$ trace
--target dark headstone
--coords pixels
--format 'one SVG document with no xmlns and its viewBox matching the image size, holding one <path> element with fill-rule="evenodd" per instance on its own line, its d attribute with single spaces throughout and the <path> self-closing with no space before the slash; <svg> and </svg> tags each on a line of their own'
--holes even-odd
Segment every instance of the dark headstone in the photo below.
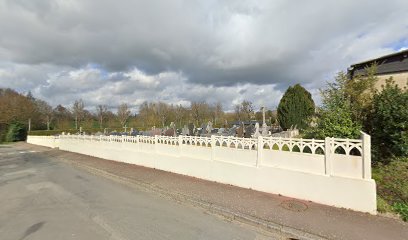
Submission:
<svg viewBox="0 0 408 240">
<path fill-rule="evenodd" d="M 237 137 L 241 138 L 244 137 L 244 127 L 243 126 L 239 126 L 236 130 L 236 133 Z"/>
<path fill-rule="evenodd" d="M 245 130 L 244 137 L 247 138 L 251 138 L 252 135 L 254 131 L 254 126 L 251 124 L 245 128 Z"/>
<path fill-rule="evenodd" d="M 189 135 L 192 136 L 194 135 L 194 128 L 195 128 L 193 123 L 189 123 L 188 127 L 189 131 Z"/>
<path fill-rule="evenodd" d="M 175 130 L 172 128 L 170 128 L 168 129 L 164 132 L 165 137 L 166 136 L 171 136 L 171 137 L 175 136 Z"/>
</svg>

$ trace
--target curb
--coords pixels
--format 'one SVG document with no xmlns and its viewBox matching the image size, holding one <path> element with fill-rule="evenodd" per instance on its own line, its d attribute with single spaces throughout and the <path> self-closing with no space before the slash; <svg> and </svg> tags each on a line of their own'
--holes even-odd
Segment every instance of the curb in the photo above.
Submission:
<svg viewBox="0 0 408 240">
<path fill-rule="evenodd" d="M 183 194 L 166 190 L 156 185 L 113 174 L 103 170 L 85 165 L 80 163 L 58 158 L 60 160 L 71 165 L 81 168 L 95 175 L 102 175 L 114 181 L 120 182 L 131 187 L 136 187 L 145 191 L 152 192 L 158 194 L 162 197 L 173 200 L 180 203 L 186 203 L 193 206 L 201 208 L 212 214 L 220 216 L 231 221 L 235 221 L 257 227 L 270 232 L 275 232 L 291 236 L 286 239 L 299 240 L 326 240 L 328 239 L 321 236 L 306 232 L 287 226 L 255 217 L 250 215 L 232 211 L 224 207 Z"/>
</svg>

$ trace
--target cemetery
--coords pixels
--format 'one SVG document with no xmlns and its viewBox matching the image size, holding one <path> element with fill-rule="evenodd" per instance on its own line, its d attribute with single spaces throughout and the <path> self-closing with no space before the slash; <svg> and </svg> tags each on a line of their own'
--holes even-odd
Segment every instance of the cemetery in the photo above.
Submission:
<svg viewBox="0 0 408 240">
<path fill-rule="evenodd" d="M 246 188 L 312 201 L 323 204 L 376 214 L 376 191 L 375 182 L 371 177 L 371 153 L 370 136 L 361 132 L 361 139 L 327 138 L 323 140 L 295 138 L 299 131 L 294 127 L 285 131 L 275 132 L 263 122 L 261 128 L 259 123 L 234 125 L 229 128 L 212 128 L 212 122 L 208 123 L 198 127 L 193 124 L 186 125 L 181 129 L 176 129 L 173 123 L 164 129 L 156 128 L 146 131 L 137 131 L 131 128 L 129 132 L 117 133 L 100 133 L 92 135 L 80 134 L 63 134 L 56 136 L 28 136 L 26 142 L 111 160 L 134 164 Z"/>
</svg>

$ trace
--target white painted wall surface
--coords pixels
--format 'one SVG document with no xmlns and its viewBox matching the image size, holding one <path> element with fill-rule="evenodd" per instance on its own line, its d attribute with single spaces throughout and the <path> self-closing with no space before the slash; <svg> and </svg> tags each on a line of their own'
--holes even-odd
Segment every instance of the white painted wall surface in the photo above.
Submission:
<svg viewBox="0 0 408 240">
<path fill-rule="evenodd" d="M 166 137 L 160 136 L 150 137 L 142 136 L 134 137 L 100 136 L 62 136 L 58 137 L 28 136 L 27 141 L 29 143 L 45 146 L 102 158 L 144 166 L 246 188 L 312 201 L 323 204 L 376 214 L 376 194 L 375 181 L 371 179 L 371 167 L 369 136 L 364 134 L 365 142 L 361 140 L 335 139 L 331 138 L 321 141 L 315 140 L 270 138 L 246 139 L 219 137 L 206 138 L 190 137 Z M 354 148 L 360 150 L 360 156 L 349 155 L 350 150 Z M 337 154 L 335 149 L 341 146 L 347 154 Z M 318 154 L 317 148 L 324 150 L 323 155 Z M 302 151 L 308 146 L 307 153 Z M 290 152 L 295 149 L 300 152 Z"/>
</svg>

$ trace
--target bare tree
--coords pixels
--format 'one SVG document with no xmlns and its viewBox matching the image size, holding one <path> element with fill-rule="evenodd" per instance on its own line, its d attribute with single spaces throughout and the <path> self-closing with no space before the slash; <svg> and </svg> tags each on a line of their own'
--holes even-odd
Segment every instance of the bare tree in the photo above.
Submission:
<svg viewBox="0 0 408 240">
<path fill-rule="evenodd" d="M 213 111 L 215 112 L 213 113 L 214 119 L 214 125 L 217 125 L 217 121 L 218 123 L 221 118 L 222 118 L 224 114 L 222 105 L 219 101 L 214 107 Z"/>
<path fill-rule="evenodd" d="M 241 105 L 239 104 L 238 104 L 234 106 L 235 118 L 239 121 L 241 121 L 242 113 L 241 109 Z"/>
<path fill-rule="evenodd" d="M 108 110 L 106 105 L 98 105 L 96 108 L 97 116 L 99 121 L 100 129 L 104 128 L 103 127 L 103 121 L 105 117 Z"/>
<path fill-rule="evenodd" d="M 245 119 L 245 120 L 250 121 L 253 117 L 254 119 L 254 108 L 252 102 L 244 100 L 241 104 L 241 110 L 242 114 Z"/>
<path fill-rule="evenodd" d="M 75 126 L 77 130 L 79 125 L 84 116 L 84 104 L 82 100 L 83 99 L 79 99 L 74 102 L 72 109 L 75 119 Z"/>
<path fill-rule="evenodd" d="M 123 128 L 126 124 L 129 117 L 131 113 L 129 109 L 128 110 L 128 105 L 125 103 L 123 103 L 118 107 L 117 116 Z"/>
<path fill-rule="evenodd" d="M 147 101 L 145 101 L 139 106 L 139 110 L 138 117 L 140 120 L 142 124 L 143 128 L 145 128 L 145 124 L 147 123 L 149 115 L 149 105 Z"/>
<path fill-rule="evenodd" d="M 162 102 L 158 102 L 156 106 L 156 110 L 158 118 L 159 118 L 163 128 L 164 128 L 165 125 L 168 119 L 169 115 L 169 108 L 167 104 Z"/>
<path fill-rule="evenodd" d="M 205 102 L 192 102 L 191 105 L 191 116 L 194 122 L 199 126 L 200 124 L 201 123 L 206 121 L 209 115 L 209 105 Z"/>
<path fill-rule="evenodd" d="M 53 110 L 51 106 L 46 102 L 42 100 L 36 99 L 35 98 L 35 103 L 39 113 L 41 115 L 41 119 L 45 122 L 47 126 L 47 130 L 50 130 L 50 124 L 52 120 L 53 116 Z"/>
<path fill-rule="evenodd" d="M 177 126 L 181 127 L 181 122 L 185 116 L 186 112 L 186 109 L 181 105 L 177 105 L 174 110 L 175 114 L 175 122 L 179 125 Z"/>
</svg>

